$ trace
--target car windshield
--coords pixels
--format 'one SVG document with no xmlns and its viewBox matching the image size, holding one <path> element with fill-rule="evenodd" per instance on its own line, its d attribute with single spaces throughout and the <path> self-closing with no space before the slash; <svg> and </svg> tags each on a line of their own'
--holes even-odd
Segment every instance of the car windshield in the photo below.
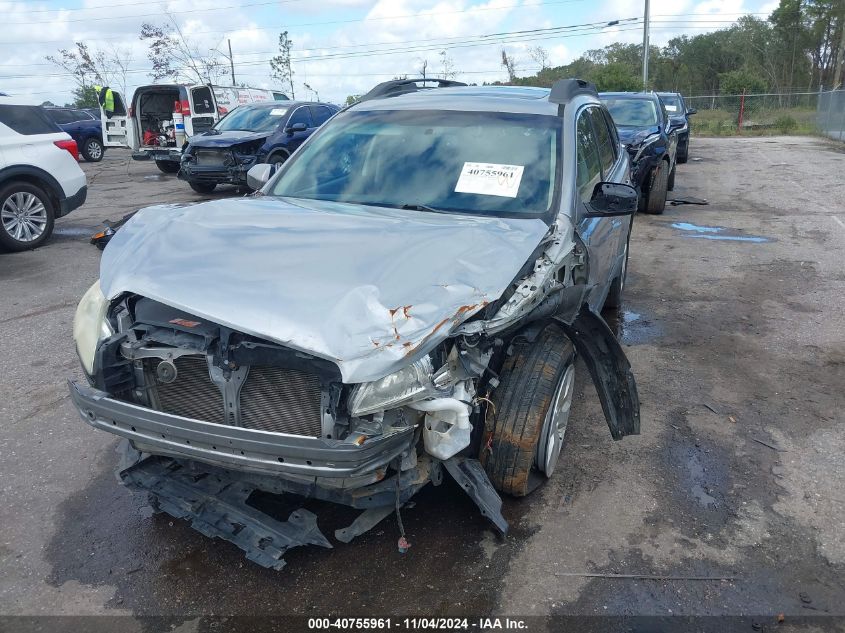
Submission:
<svg viewBox="0 0 845 633">
<path fill-rule="evenodd" d="M 218 131 L 233 131 L 266 132 L 273 131 L 280 123 L 288 111 L 288 107 L 262 107 L 240 106 L 219 121 L 213 128 Z"/>
<path fill-rule="evenodd" d="M 555 195 L 561 143 L 561 120 L 555 116 L 483 112 L 434 111 L 351 111 L 336 116 L 308 141 L 287 165 L 272 189 L 272 195 L 420 210 L 495 215 L 539 217 L 550 209 Z"/>
<path fill-rule="evenodd" d="M 637 99 L 623 98 L 619 99 L 609 98 L 603 100 L 617 126 L 640 127 L 648 127 L 657 125 L 658 121 L 657 110 L 654 103 L 651 99 Z"/>
<path fill-rule="evenodd" d="M 660 96 L 659 97 L 670 116 L 683 113 L 683 106 L 679 97 L 675 95 Z"/>
</svg>

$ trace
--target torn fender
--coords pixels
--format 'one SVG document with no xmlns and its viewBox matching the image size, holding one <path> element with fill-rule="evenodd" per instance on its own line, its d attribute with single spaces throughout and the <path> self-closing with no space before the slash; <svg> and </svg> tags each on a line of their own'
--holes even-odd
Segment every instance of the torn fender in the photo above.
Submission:
<svg viewBox="0 0 845 633">
<path fill-rule="evenodd" d="M 585 302 L 571 324 L 561 321 L 561 325 L 583 359 L 592 377 L 613 439 L 618 440 L 628 435 L 640 434 L 640 417 L 638 392 L 629 361 L 614 334 L 602 317 L 591 310 Z"/>
</svg>

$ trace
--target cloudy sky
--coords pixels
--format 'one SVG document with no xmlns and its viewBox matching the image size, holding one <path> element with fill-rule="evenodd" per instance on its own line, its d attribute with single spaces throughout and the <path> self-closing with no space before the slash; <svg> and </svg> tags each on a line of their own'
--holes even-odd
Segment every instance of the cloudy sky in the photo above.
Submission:
<svg viewBox="0 0 845 633">
<path fill-rule="evenodd" d="M 142 23 L 165 24 L 173 17 L 186 36 L 202 51 L 223 50 L 231 39 L 237 82 L 260 88 L 278 87 L 270 77 L 268 61 L 277 51 L 279 32 L 287 29 L 293 42 L 293 62 L 296 98 L 313 98 L 342 103 L 348 94 L 360 94 L 376 83 L 400 75 L 418 75 L 422 63 L 428 62 L 428 74 L 442 74 L 444 53 L 460 81 L 477 82 L 506 79 L 501 63 L 502 47 L 517 60 L 517 74 L 531 74 L 539 68 L 528 50 L 539 45 L 548 51 L 551 66 L 569 62 L 585 50 L 616 42 L 641 42 L 643 0 L 145 0 L 32 0 L 8 2 L 0 0 L 0 15 L 5 17 L 0 45 L 0 92 L 61 104 L 71 100 L 72 79 L 43 58 L 82 40 L 93 48 L 129 57 L 128 91 L 151 82 L 145 46 L 138 37 Z M 651 0 L 652 43 L 660 45 L 677 34 L 694 34 L 727 26 L 744 13 L 754 13 L 765 18 L 777 4 L 777 0 Z"/>
</svg>

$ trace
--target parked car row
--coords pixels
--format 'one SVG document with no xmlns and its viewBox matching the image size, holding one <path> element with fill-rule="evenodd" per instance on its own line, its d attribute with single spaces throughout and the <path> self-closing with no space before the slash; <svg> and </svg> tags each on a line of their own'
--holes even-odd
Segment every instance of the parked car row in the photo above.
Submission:
<svg viewBox="0 0 845 633">
<path fill-rule="evenodd" d="M 695 110 L 687 109 L 682 96 L 677 93 L 602 93 L 600 97 L 612 115 L 622 141 L 631 156 L 631 177 L 639 195 L 638 210 L 659 215 L 664 210 L 668 192 L 674 189 L 676 170 L 676 164 L 687 162 L 689 149 L 689 116 L 695 114 Z"/>
</svg>

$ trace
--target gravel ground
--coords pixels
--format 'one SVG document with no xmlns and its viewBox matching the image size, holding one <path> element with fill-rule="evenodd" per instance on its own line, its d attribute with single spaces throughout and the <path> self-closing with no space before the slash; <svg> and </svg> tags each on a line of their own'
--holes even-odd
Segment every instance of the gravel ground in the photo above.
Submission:
<svg viewBox="0 0 845 633">
<path fill-rule="evenodd" d="M 96 278 L 100 254 L 86 239 L 103 222 L 149 204 L 203 199 L 182 183 L 115 150 L 100 164 L 85 164 L 90 190 L 87 205 L 58 221 L 54 239 L 38 251 L 0 256 L 0 421 L 0 615 L 113 614 L 172 616 L 176 625 L 202 614 L 487 615 L 748 615 L 774 622 L 774 616 L 845 615 L 845 429 L 842 406 L 845 371 L 845 151 L 813 137 L 692 139 L 690 163 L 678 167 L 676 195 L 707 198 L 709 206 L 668 206 L 664 215 L 635 218 L 625 310 L 613 320 L 633 364 L 642 403 L 642 435 L 613 443 L 585 369 L 579 366 L 577 394 L 562 462 L 551 481 L 529 499 L 504 501 L 512 532 L 506 540 L 497 538 L 472 504 L 452 483 L 423 491 L 403 517 L 412 549 L 402 557 L 396 551 L 396 528 L 390 520 L 349 545 L 291 550 L 283 572 L 268 571 L 246 561 L 234 546 L 205 538 L 183 522 L 152 514 L 144 498 L 119 487 L 114 476 L 116 439 L 85 426 L 71 406 L 64 380 L 81 377 L 69 332 L 76 301 Z M 654 580 L 584 577 L 581 573 L 727 577 L 722 581 Z M 320 519 L 325 534 L 350 518 L 343 510 Z"/>
</svg>

